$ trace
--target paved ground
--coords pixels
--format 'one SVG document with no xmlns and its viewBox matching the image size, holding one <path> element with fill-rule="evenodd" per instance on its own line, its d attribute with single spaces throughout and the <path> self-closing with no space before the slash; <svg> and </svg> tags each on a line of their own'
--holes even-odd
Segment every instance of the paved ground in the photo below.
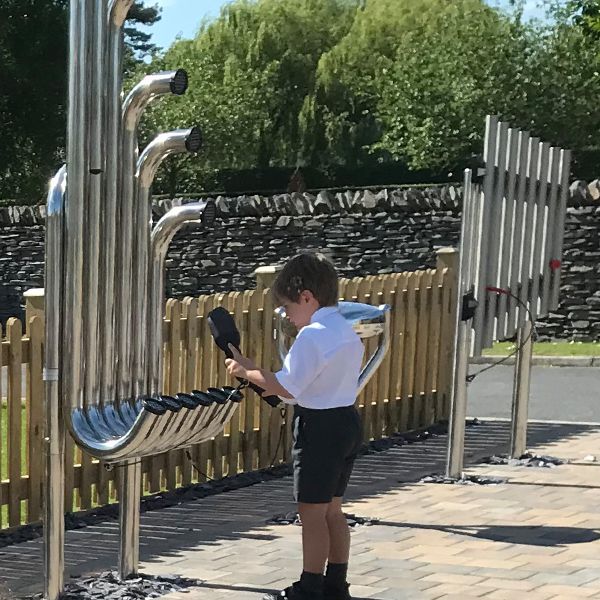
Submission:
<svg viewBox="0 0 600 600">
<path fill-rule="evenodd" d="M 471 471 L 508 478 L 508 483 L 495 486 L 455 486 L 413 483 L 422 475 L 442 469 L 447 438 L 442 437 L 361 457 L 351 487 L 347 512 L 381 520 L 377 525 L 360 527 L 354 531 L 351 576 L 355 597 L 383 600 L 455 598 L 510 598 L 523 593 L 533 600 L 551 599 L 600 598 L 600 526 L 597 509 L 599 463 L 584 463 L 587 454 L 600 454 L 600 428 L 578 425 L 531 425 L 530 443 L 541 451 L 577 461 L 552 470 L 480 466 Z M 265 590 L 278 589 L 299 574 L 300 531 L 297 526 L 266 525 L 268 518 L 291 510 L 289 477 L 143 515 L 142 532 L 142 563 L 144 572 L 155 574 L 177 574 L 197 579 L 199 584 L 185 594 L 171 594 L 164 600 L 258 600 Z M 114 522 L 67 533 L 67 558 L 70 574 L 86 573 L 114 566 L 117 553 L 117 530 Z M 40 540 L 0 550 L 0 577 L 18 594 L 41 589 L 41 547 Z M 468 460 L 507 448 L 507 423 L 491 422 L 468 428 Z"/>
<path fill-rule="evenodd" d="M 600 402 L 598 394 L 600 386 L 600 368 L 580 367 L 533 367 L 531 380 L 530 419 L 588 422 L 600 422 Z M 506 366 L 498 366 L 476 378 L 468 388 L 469 402 L 468 415 L 480 417 L 510 417 L 514 367 Z M 472 365 L 469 372 L 476 372 L 486 365 Z"/>
</svg>

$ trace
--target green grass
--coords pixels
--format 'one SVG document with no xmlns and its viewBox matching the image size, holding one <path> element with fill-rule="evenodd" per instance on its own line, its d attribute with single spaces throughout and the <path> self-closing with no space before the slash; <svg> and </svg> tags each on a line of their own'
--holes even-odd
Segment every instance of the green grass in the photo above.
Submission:
<svg viewBox="0 0 600 600">
<path fill-rule="evenodd" d="M 557 342 L 544 342 L 534 343 L 533 351 L 534 355 L 543 356 L 550 356 L 589 357 L 600 356 L 600 343 L 596 342 L 578 342 L 561 341 Z M 516 347 L 514 343 L 510 342 L 496 343 L 491 349 L 487 349 L 483 354 L 491 356 L 505 356 L 512 353 Z"/>
</svg>

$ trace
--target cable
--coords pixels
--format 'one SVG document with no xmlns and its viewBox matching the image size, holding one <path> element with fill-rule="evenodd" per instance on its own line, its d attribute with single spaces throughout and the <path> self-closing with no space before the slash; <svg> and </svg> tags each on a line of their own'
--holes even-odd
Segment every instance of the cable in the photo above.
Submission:
<svg viewBox="0 0 600 600">
<path fill-rule="evenodd" d="M 185 451 L 186 456 L 190 462 L 192 466 L 196 471 L 198 475 L 204 477 L 207 481 L 211 481 L 212 482 L 216 481 L 215 479 L 210 477 L 205 473 L 200 470 L 196 463 L 192 458 L 190 451 L 187 448 Z"/>
<path fill-rule="evenodd" d="M 487 286 L 486 291 L 491 293 L 502 294 L 512 298 L 527 311 L 530 320 L 532 324 L 532 328 L 530 333 L 524 341 L 510 354 L 500 360 L 495 362 L 488 366 L 474 373 L 467 375 L 466 379 L 467 383 L 471 383 L 477 376 L 498 366 L 504 363 L 521 351 L 524 346 L 529 342 L 531 338 L 537 339 L 537 332 L 531 311 L 527 305 L 519 298 L 508 290 L 492 286 Z"/>
<path fill-rule="evenodd" d="M 271 462 L 270 467 L 274 467 L 281 444 L 283 440 L 283 436 L 286 424 L 286 420 L 285 418 L 287 413 L 286 408 L 281 408 L 280 413 L 282 420 L 280 430 L 280 434 L 276 449 Z"/>
</svg>

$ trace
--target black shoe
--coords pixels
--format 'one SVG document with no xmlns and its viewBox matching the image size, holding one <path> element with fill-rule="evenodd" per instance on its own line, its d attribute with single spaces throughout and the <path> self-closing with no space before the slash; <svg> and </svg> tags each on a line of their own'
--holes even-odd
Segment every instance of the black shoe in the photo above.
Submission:
<svg viewBox="0 0 600 600">
<path fill-rule="evenodd" d="M 350 585 L 346 583 L 342 588 L 328 585 L 325 581 L 324 588 L 323 600 L 352 600 L 349 590 Z"/>
<path fill-rule="evenodd" d="M 326 600 L 321 592 L 314 593 L 305 591 L 301 586 L 300 582 L 296 582 L 292 585 L 279 592 L 270 593 L 262 597 L 262 600 Z"/>
</svg>

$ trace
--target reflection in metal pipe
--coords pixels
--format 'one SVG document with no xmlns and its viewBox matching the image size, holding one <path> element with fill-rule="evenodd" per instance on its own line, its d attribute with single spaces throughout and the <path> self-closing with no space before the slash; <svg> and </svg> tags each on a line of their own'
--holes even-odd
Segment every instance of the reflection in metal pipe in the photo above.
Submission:
<svg viewBox="0 0 600 600">
<path fill-rule="evenodd" d="M 175 234 L 184 223 L 202 222 L 202 216 L 207 205 L 206 201 L 173 208 L 159 220 L 152 232 L 152 251 L 151 288 L 149 315 L 147 321 L 149 342 L 148 347 L 151 353 L 149 357 L 148 382 L 149 392 L 153 395 L 160 392 L 162 385 L 162 334 L 164 295 L 164 263 L 170 242 Z M 140 174 L 140 182 L 144 179 L 141 175 L 145 164 L 152 165 L 159 165 L 156 161 L 150 161 L 150 155 L 155 155 L 159 146 L 163 146 L 163 142 L 159 140 L 156 151 L 148 147 L 148 162 L 142 162 L 146 151 L 140 159 L 140 166 L 138 170 Z M 148 187 L 140 185 L 140 194 Z"/>
<path fill-rule="evenodd" d="M 116 361 L 115 342 L 115 279 L 117 244 L 116 230 L 117 226 L 117 212 L 119 193 L 119 174 L 122 157 L 121 146 L 122 78 L 123 26 L 128 12 L 133 4 L 133 0 L 112 0 L 109 8 L 106 74 L 107 78 L 105 127 L 107 139 L 106 144 L 107 148 L 104 208 L 102 212 L 103 270 L 103 279 L 99 299 L 101 325 L 98 343 L 103 360 L 102 369 L 101 397 L 106 401 L 115 400 L 115 365 Z"/>
<path fill-rule="evenodd" d="M 138 125 L 143 111 L 151 101 L 165 94 L 183 95 L 187 89 L 188 81 L 187 74 L 183 69 L 145 77 L 130 93 L 124 102 L 123 115 L 123 153 L 122 198 L 123 210 L 130 215 L 133 230 L 137 234 L 124 246 L 125 260 L 132 260 L 132 283 L 129 298 L 121 301 L 130 303 L 132 330 L 130 339 L 133 343 L 132 360 L 133 396 L 139 396 L 147 393 L 145 386 L 146 326 L 148 287 L 148 254 L 152 225 L 152 211 L 149 190 L 146 197 L 134 199 L 134 187 L 138 156 Z"/>
<path fill-rule="evenodd" d="M 64 483 L 65 479 L 64 460 L 66 433 L 61 404 L 61 393 L 59 380 L 61 287 L 62 259 L 62 231 L 64 211 L 64 198 L 66 182 L 66 169 L 64 166 L 51 182 L 47 202 L 45 268 L 45 351 L 44 364 L 45 410 L 44 446 L 45 452 L 45 486 L 43 518 L 44 530 L 44 564 L 45 578 L 44 599 L 49 600 L 57 600 L 63 589 L 64 555 Z"/>
</svg>

